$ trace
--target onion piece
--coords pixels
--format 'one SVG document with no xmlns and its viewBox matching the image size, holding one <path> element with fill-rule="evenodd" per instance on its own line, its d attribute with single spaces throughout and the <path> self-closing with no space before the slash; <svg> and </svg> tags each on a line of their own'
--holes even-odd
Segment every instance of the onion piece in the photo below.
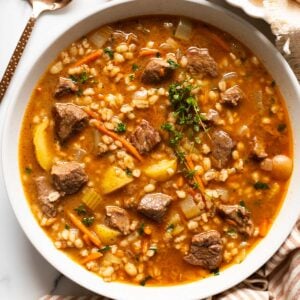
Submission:
<svg viewBox="0 0 300 300">
<path fill-rule="evenodd" d="M 92 34 L 89 38 L 90 41 L 98 48 L 102 48 L 107 41 L 110 36 L 112 32 L 112 30 L 110 27 L 106 26 L 101 28 Z"/>
<path fill-rule="evenodd" d="M 179 39 L 187 41 L 190 38 L 192 30 L 192 25 L 191 21 L 185 18 L 181 18 L 175 32 L 175 34 L 174 36 Z"/>
<path fill-rule="evenodd" d="M 191 196 L 187 196 L 187 198 L 182 201 L 181 200 L 180 206 L 182 210 L 182 211 L 187 219 L 190 219 L 199 216 L 201 213 L 200 207 L 196 205 L 192 197 Z"/>
<path fill-rule="evenodd" d="M 222 78 L 224 80 L 228 80 L 236 77 L 239 75 L 235 72 L 227 72 L 229 73 L 225 73 Z"/>
</svg>

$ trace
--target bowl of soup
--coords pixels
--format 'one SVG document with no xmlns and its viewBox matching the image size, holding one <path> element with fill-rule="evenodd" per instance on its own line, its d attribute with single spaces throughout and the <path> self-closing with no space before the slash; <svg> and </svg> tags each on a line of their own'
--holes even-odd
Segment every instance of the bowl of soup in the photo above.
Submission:
<svg viewBox="0 0 300 300">
<path fill-rule="evenodd" d="M 6 187 L 16 216 L 28 237 L 43 256 L 60 271 L 79 284 L 99 294 L 118 299 L 199 299 L 218 293 L 235 285 L 257 270 L 272 256 L 287 236 L 298 216 L 299 206 L 296 178 L 299 174 L 299 132 L 296 121 L 300 111 L 298 83 L 289 66 L 267 39 L 249 24 L 223 9 L 205 1 L 190 1 L 176 0 L 171 3 L 143 0 L 108 3 L 94 13 L 84 16 L 47 47 L 20 84 L 18 97 L 9 104 L 4 127 L 2 157 Z"/>
</svg>

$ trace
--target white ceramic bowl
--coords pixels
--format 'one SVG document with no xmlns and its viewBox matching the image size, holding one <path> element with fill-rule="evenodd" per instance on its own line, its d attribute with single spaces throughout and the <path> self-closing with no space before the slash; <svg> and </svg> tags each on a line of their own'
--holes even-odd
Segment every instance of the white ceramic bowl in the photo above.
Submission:
<svg viewBox="0 0 300 300">
<path fill-rule="evenodd" d="M 224 0 L 233 6 L 239 7 L 239 8 L 243 9 L 245 13 L 252 17 L 265 19 L 265 14 L 263 4 L 255 1 L 253 0 Z"/>
<path fill-rule="evenodd" d="M 300 93 L 297 80 L 288 65 L 279 53 L 267 39 L 252 26 L 231 13 L 206 1 L 199 1 L 174 0 L 170 1 L 150 0 L 127 1 L 111 1 L 92 14 L 85 16 L 49 45 L 45 45 L 45 49 L 19 85 L 19 90 L 15 99 L 10 99 L 4 124 L 1 159 L 3 164 L 3 173 L 9 197 L 17 218 L 26 234 L 33 244 L 46 259 L 58 270 L 77 283 L 97 293 L 116 299 L 157 299 L 200 299 L 220 292 L 240 282 L 259 268 L 273 255 L 287 236 L 296 220 L 300 209 L 300 193 L 298 180 L 300 176 L 300 131 L 298 122 L 300 114 Z M 214 276 L 197 282 L 169 287 L 144 287 L 114 282 L 110 283 L 103 282 L 101 278 L 75 263 L 62 252 L 57 250 L 38 224 L 32 214 L 25 198 L 21 182 L 18 161 L 18 144 L 22 118 L 32 91 L 37 81 L 46 69 L 48 65 L 62 49 L 87 32 L 104 24 L 135 16 L 153 14 L 166 14 L 183 15 L 206 22 L 227 31 L 250 48 L 262 61 L 279 85 L 287 103 L 294 133 L 294 146 L 295 160 L 294 171 L 285 201 L 278 216 L 266 238 L 260 242 L 241 264 L 235 265 L 221 272 L 220 276 Z"/>
</svg>

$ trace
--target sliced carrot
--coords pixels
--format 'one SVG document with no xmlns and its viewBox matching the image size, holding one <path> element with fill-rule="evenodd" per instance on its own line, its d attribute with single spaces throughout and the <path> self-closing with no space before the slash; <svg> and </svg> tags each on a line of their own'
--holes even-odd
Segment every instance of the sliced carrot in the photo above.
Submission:
<svg viewBox="0 0 300 300">
<path fill-rule="evenodd" d="M 267 234 L 269 226 L 269 224 L 267 220 L 265 220 L 260 224 L 259 229 L 259 233 L 261 237 L 265 237 Z"/>
<path fill-rule="evenodd" d="M 104 50 L 100 49 L 98 50 L 97 50 L 77 61 L 74 65 L 75 67 L 78 66 L 85 64 L 91 63 L 92 62 L 99 58 L 103 53 L 103 51 Z"/>
<path fill-rule="evenodd" d="M 97 259 L 103 256 L 103 254 L 99 252 L 94 252 L 96 253 L 92 253 L 88 255 L 88 256 L 81 260 L 81 264 L 85 264 L 89 262 Z"/>
<path fill-rule="evenodd" d="M 100 247 L 101 246 L 101 242 L 97 235 L 92 231 L 91 231 L 87 228 L 85 226 L 74 214 L 69 211 L 67 213 L 69 217 L 75 226 L 81 231 L 88 236 L 92 243 L 93 242 L 96 246 Z"/>
<path fill-rule="evenodd" d="M 203 197 L 205 196 L 205 189 L 202 181 L 199 175 L 199 174 L 196 173 L 194 176 L 195 180 L 198 184 L 199 185 L 199 189 Z M 188 155 L 186 155 L 185 158 L 186 165 L 189 170 L 194 170 L 195 167 L 193 162 L 190 156 Z"/>
<path fill-rule="evenodd" d="M 159 51 L 158 49 L 146 48 L 142 48 L 139 53 L 139 56 L 148 56 L 155 55 L 160 52 Z"/>
<path fill-rule="evenodd" d="M 179 176 L 176 183 L 179 188 L 183 186 L 184 182 L 184 180 L 182 176 Z"/>
<path fill-rule="evenodd" d="M 84 234 L 83 237 L 84 242 L 89 246 L 91 246 L 91 242 L 88 236 L 89 235 Z"/>
<path fill-rule="evenodd" d="M 120 136 L 112 131 L 108 130 L 104 125 L 103 126 L 99 120 L 99 118 L 98 114 L 89 109 L 85 108 L 84 107 L 84 111 L 93 118 L 96 119 L 94 123 L 93 124 L 98 130 L 107 135 L 111 137 L 116 140 L 120 141 L 122 143 L 123 147 L 127 149 L 132 155 L 140 161 L 143 161 L 143 159 L 136 148 L 124 138 Z"/>
</svg>

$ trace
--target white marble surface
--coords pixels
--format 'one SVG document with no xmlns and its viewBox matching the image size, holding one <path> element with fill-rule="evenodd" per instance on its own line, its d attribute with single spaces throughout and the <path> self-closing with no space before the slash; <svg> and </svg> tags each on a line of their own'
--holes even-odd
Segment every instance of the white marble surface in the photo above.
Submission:
<svg viewBox="0 0 300 300">
<path fill-rule="evenodd" d="M 0 248 L 0 300 L 36 300 L 41 296 L 45 294 L 76 295 L 86 295 L 90 293 L 63 276 L 50 265 L 33 247 L 25 236 L 16 219 L 8 200 L 3 182 L 3 176 L 0 172 L 0 233 L 1 237 Z M 43 46 L 43 42 L 52 36 L 58 35 L 69 24 L 83 13 L 94 9 L 102 4 L 105 0 L 73 0 L 72 4 L 67 8 L 53 14 L 45 14 L 38 21 L 14 77 L 9 89 L 0 107 L 0 139 L 1 137 L 1 124 L 9 99 L 14 96 L 14 89 L 18 84 L 18 79 L 26 75 L 26 71 L 21 62 L 30 59 L 37 55 Z M 0 78 L 3 73 L 20 35 L 31 13 L 31 9 L 26 0 L 0 0 Z M 241 10 L 229 7 L 223 0 L 214 0 L 212 1 L 230 9 L 251 22 L 272 40 L 273 38 L 268 25 L 264 21 L 256 19 L 252 19 L 245 15 Z"/>
</svg>

